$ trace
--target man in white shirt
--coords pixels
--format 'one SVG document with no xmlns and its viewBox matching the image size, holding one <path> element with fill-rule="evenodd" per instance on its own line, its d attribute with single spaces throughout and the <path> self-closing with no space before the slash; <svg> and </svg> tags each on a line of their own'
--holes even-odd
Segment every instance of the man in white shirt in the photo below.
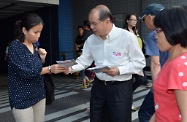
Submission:
<svg viewBox="0 0 187 122">
<path fill-rule="evenodd" d="M 133 34 L 123 29 L 115 27 L 115 26 L 112 22 L 112 15 L 109 9 L 104 5 L 98 5 L 90 11 L 88 18 L 89 18 L 90 26 L 94 34 L 88 37 L 84 45 L 82 55 L 76 59 L 77 64 L 69 68 L 69 71 L 66 71 L 66 73 L 72 72 L 76 72 L 86 68 L 95 60 L 96 67 L 100 67 L 107 66 L 111 68 L 104 69 L 100 72 L 96 73 L 96 77 L 93 84 L 91 92 L 90 111 L 90 122 L 101 122 L 103 117 L 107 109 L 108 115 L 110 122 L 131 122 L 131 116 L 132 94 L 132 74 L 139 74 L 141 70 L 145 67 L 145 59 L 143 54 L 138 44 L 137 37 Z"/>
</svg>

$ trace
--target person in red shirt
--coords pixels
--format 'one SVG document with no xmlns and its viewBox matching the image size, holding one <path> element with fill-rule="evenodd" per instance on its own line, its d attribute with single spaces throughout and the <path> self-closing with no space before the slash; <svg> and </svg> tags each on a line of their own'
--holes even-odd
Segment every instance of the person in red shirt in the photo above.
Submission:
<svg viewBox="0 0 187 122">
<path fill-rule="evenodd" d="M 157 77 L 153 83 L 155 111 L 155 113 L 152 117 L 150 121 L 151 122 L 187 122 L 187 11 L 184 7 L 180 6 L 176 7 L 176 6 L 171 8 L 162 10 L 155 18 L 154 21 L 155 26 L 157 27 L 156 31 L 157 33 L 155 37 L 157 40 L 157 45 L 160 51 L 164 51 L 163 52 L 168 50 L 170 52 L 170 56 L 159 73 Z"/>
</svg>

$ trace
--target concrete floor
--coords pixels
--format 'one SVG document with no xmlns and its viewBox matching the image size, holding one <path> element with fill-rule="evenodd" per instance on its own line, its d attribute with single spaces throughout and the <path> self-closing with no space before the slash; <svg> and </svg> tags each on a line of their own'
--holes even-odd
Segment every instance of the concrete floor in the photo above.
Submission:
<svg viewBox="0 0 187 122">
<path fill-rule="evenodd" d="M 89 104 L 90 92 L 91 88 L 83 89 L 81 88 L 82 82 L 80 78 L 77 79 L 76 77 L 72 75 L 70 76 L 66 76 L 62 74 L 58 75 L 53 75 L 54 80 L 56 88 L 55 91 L 55 101 L 50 105 L 46 107 L 46 109 L 45 122 L 89 122 L 89 114 L 87 111 L 88 106 L 89 108 Z M 1 75 L 0 78 L 0 122 L 15 122 L 11 111 L 9 106 L 7 88 L 7 76 L 5 75 Z M 145 86 L 141 86 L 134 92 L 133 99 L 133 105 L 139 109 L 140 106 L 145 96 L 149 90 L 148 88 L 145 88 Z M 134 112 L 132 112 L 132 118 L 133 122 L 138 122 L 138 114 L 137 116 L 138 111 Z M 150 72 L 146 72 L 147 75 L 150 75 Z"/>
</svg>

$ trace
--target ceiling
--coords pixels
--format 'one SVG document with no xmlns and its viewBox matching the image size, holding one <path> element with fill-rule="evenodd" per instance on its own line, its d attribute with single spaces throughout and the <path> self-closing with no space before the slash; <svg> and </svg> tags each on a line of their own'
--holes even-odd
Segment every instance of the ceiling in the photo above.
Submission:
<svg viewBox="0 0 187 122">
<path fill-rule="evenodd" d="M 13 16 L 17 16 L 16 15 L 31 11 L 38 9 L 43 7 L 53 5 L 51 4 L 44 3 L 28 2 L 21 1 L 11 0 L 0 0 L 0 20 Z"/>
</svg>

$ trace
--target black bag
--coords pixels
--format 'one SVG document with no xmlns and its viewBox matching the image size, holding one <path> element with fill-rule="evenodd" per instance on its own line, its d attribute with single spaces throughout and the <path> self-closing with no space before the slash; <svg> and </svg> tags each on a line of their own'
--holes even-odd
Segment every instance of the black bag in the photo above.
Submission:
<svg viewBox="0 0 187 122">
<path fill-rule="evenodd" d="M 42 75 L 44 76 L 44 81 L 46 92 L 46 105 L 48 105 L 53 104 L 51 103 L 55 100 L 54 89 L 55 91 L 55 86 L 52 78 L 52 74 L 46 74 Z"/>
</svg>

